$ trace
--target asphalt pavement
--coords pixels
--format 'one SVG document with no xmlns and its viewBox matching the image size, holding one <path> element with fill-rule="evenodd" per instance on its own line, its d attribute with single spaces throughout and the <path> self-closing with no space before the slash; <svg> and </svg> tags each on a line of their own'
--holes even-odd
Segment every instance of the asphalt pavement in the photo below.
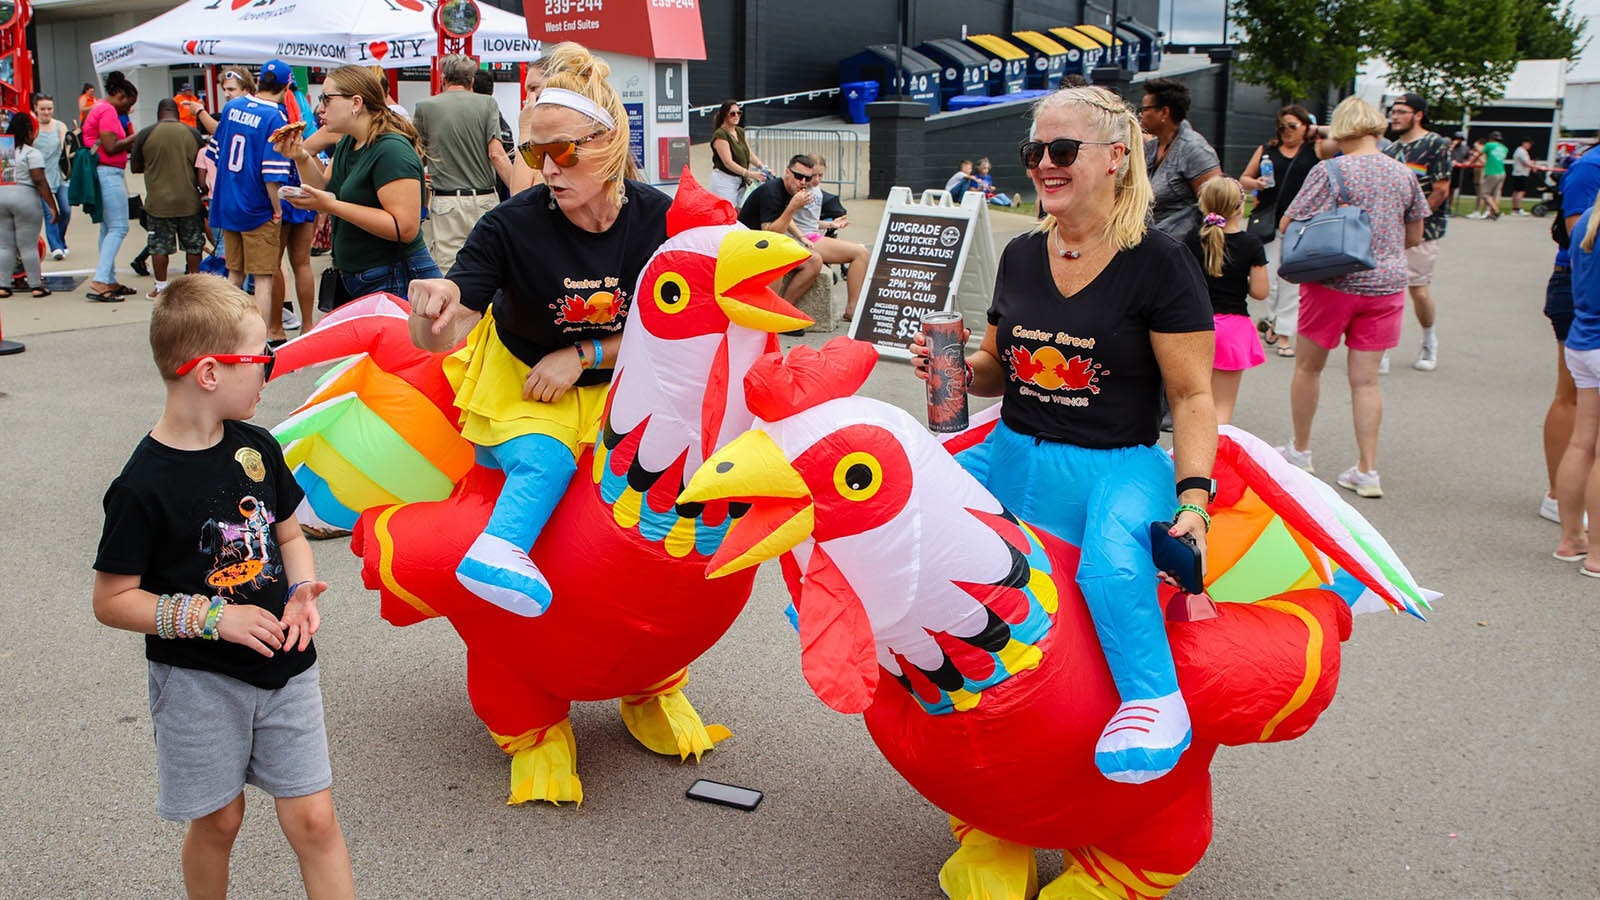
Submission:
<svg viewBox="0 0 1600 900">
<path fill-rule="evenodd" d="M 1430 374 L 1410 369 L 1419 334 L 1411 317 L 1384 388 L 1380 500 L 1354 500 L 1426 585 L 1445 594 L 1427 623 L 1385 614 L 1362 616 L 1345 646 L 1339 696 L 1310 733 L 1295 742 L 1222 749 L 1214 762 L 1215 836 L 1208 855 L 1172 898 L 1426 898 L 1595 897 L 1600 877 L 1598 583 L 1551 559 L 1558 528 L 1535 515 L 1546 483 L 1540 429 L 1556 368 L 1554 341 L 1540 310 L 1553 250 L 1542 219 L 1496 221 L 1453 220 L 1439 261 L 1440 367 Z M 747 609 L 725 638 L 692 668 L 688 694 L 707 721 L 725 723 L 735 735 L 697 765 L 658 758 L 632 742 L 610 703 L 579 704 L 572 712 L 587 800 L 580 808 L 505 804 L 510 765 L 473 714 L 466 695 L 463 645 L 445 621 L 398 628 L 383 622 L 344 541 L 317 543 L 318 574 L 330 583 L 318 636 L 338 809 L 350 846 L 360 895 L 377 898 L 938 898 L 937 869 L 955 846 L 942 816 L 886 765 L 859 720 L 827 710 L 805 685 L 776 567 L 764 568 Z M 0 619 L 12 637 L 0 649 L 5 724 L 0 737 L 0 896 L 24 898 L 146 898 L 180 896 L 179 826 L 158 820 L 145 669 L 139 638 L 97 624 L 89 602 L 102 492 L 161 410 L 162 388 L 148 356 L 143 298 L 112 306 L 88 303 L 80 292 L 0 301 L 5 336 L 26 340 L 26 353 L 0 358 Z M 262 793 L 248 790 L 246 821 L 233 856 L 234 895 L 253 899 L 301 896 L 297 866 Z M 1277 444 L 1287 436 L 1289 361 L 1271 357 L 1246 375 L 1235 423 Z M 1312 446 L 1328 479 L 1356 458 L 1341 354 L 1327 369 Z M 699 776 L 760 789 L 766 798 L 753 814 L 694 802 L 683 791 Z M 920 412 L 921 388 L 902 363 L 882 362 L 864 391 Z M 276 424 L 307 395 L 315 373 L 297 373 L 268 387 L 256 422 Z M 74 253 L 57 271 L 92 267 L 92 225 L 73 225 Z M 882 205 L 851 201 L 853 226 L 869 241 Z M 1003 240 L 1029 223 L 1001 213 L 994 223 Z M 1060 853 L 1042 853 L 1041 878 L 1060 872 Z"/>
</svg>

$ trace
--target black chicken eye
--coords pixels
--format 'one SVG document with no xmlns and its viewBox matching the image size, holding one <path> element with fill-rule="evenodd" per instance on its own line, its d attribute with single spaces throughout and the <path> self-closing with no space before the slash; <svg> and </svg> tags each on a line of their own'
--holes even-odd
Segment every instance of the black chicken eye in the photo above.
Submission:
<svg viewBox="0 0 1600 900">
<path fill-rule="evenodd" d="M 660 293 L 660 301 L 668 305 L 674 305 L 681 301 L 682 297 L 682 289 L 680 285 L 675 282 L 666 282 L 662 287 Z"/>
<path fill-rule="evenodd" d="M 766 239 L 762 239 L 757 241 L 755 245 L 756 249 L 767 249 L 770 245 Z"/>
<path fill-rule="evenodd" d="M 864 490 L 872 484 L 873 478 L 873 472 L 870 467 L 862 463 L 858 463 L 849 467 L 846 473 L 845 480 L 850 489 L 857 491 Z"/>
</svg>

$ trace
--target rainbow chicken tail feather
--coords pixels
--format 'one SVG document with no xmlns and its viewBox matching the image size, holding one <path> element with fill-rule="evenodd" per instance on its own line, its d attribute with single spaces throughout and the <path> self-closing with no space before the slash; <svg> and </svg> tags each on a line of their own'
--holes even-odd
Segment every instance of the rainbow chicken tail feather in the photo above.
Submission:
<svg viewBox="0 0 1600 900">
<path fill-rule="evenodd" d="M 1219 489 L 1213 508 L 1213 524 L 1207 540 L 1207 594 L 1219 602 L 1250 602 L 1299 589 L 1322 588 L 1338 594 L 1355 613 L 1388 609 L 1421 618 L 1442 595 L 1420 586 L 1376 528 L 1325 483 L 1291 465 L 1266 442 L 1234 426 L 1221 426 L 1214 470 Z"/>
<path fill-rule="evenodd" d="M 681 690 L 688 682 L 687 670 L 684 669 L 640 693 L 623 696 L 619 702 L 622 718 L 630 733 L 647 749 L 665 756 L 677 755 L 681 762 L 692 754 L 698 763 L 702 754 L 713 749 L 716 744 L 731 737 L 731 731 L 721 724 L 706 725 Z"/>
</svg>

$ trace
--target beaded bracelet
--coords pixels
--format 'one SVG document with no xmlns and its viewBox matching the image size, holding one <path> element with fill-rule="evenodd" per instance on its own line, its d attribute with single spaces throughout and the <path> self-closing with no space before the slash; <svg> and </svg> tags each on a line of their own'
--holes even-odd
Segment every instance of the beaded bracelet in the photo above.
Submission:
<svg viewBox="0 0 1600 900">
<path fill-rule="evenodd" d="M 166 621 L 167 608 L 173 597 L 167 593 L 158 596 L 158 603 L 155 618 L 156 635 L 163 639 L 169 639 L 173 636 L 168 632 Z"/>
<path fill-rule="evenodd" d="M 220 636 L 218 632 L 218 627 L 223 610 L 228 601 L 219 595 L 211 599 L 200 634 L 202 638 L 210 640 L 218 640 Z"/>
<path fill-rule="evenodd" d="M 1175 521 L 1179 514 L 1186 511 L 1195 513 L 1201 518 L 1207 532 L 1211 526 L 1211 518 L 1208 512 L 1202 507 L 1195 504 L 1184 503 L 1178 506 L 1174 515 Z"/>
<path fill-rule="evenodd" d="M 592 368 L 584 352 L 581 341 L 573 345 L 580 361 L 580 367 L 584 369 L 588 369 Z"/>
</svg>

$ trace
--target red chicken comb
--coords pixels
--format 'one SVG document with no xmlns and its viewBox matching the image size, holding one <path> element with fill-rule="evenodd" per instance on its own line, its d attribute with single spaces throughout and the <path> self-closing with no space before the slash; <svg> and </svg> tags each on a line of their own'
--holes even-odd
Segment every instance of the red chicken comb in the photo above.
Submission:
<svg viewBox="0 0 1600 900">
<path fill-rule="evenodd" d="M 783 419 L 830 400 L 851 396 L 865 383 L 877 361 L 877 351 L 871 344 L 842 336 L 831 340 L 818 350 L 806 345 L 795 346 L 786 359 L 780 352 L 769 353 L 755 362 L 744 378 L 747 407 L 761 419 L 769 422 Z"/>
<path fill-rule="evenodd" d="M 667 215 L 667 233 L 669 237 L 696 227 L 734 225 L 737 221 L 737 213 L 732 204 L 702 187 L 693 177 L 686 165 L 682 171 L 676 195 Z"/>
</svg>

